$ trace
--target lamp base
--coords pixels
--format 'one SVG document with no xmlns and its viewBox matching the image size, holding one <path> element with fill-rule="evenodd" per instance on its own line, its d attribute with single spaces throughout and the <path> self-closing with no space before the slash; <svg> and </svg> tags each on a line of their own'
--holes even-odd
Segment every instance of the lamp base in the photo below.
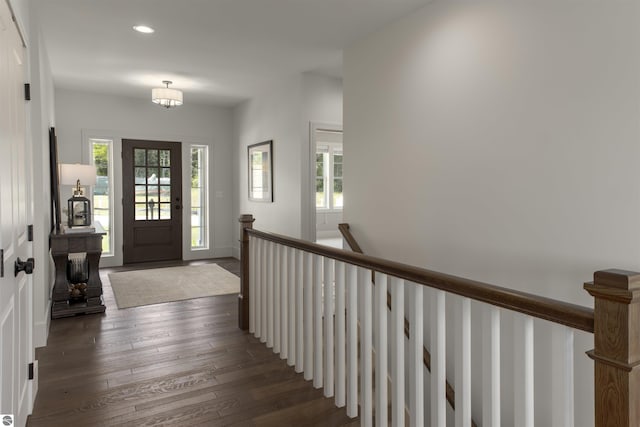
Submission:
<svg viewBox="0 0 640 427">
<path fill-rule="evenodd" d="M 89 199 L 83 196 L 75 196 L 68 200 L 68 226 L 69 228 L 81 226 L 82 227 L 91 225 L 91 212 Z"/>
</svg>

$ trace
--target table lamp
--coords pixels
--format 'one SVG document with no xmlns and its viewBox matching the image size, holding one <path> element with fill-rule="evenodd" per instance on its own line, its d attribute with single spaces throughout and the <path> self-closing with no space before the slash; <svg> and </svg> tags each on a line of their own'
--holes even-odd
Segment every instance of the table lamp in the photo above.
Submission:
<svg viewBox="0 0 640 427">
<path fill-rule="evenodd" d="M 68 199 L 68 227 L 89 226 L 91 223 L 91 216 L 90 201 L 84 196 L 82 185 L 96 185 L 96 168 L 94 165 L 74 164 L 60 164 L 60 183 L 63 185 L 71 185 L 75 186 L 73 196 Z"/>
</svg>

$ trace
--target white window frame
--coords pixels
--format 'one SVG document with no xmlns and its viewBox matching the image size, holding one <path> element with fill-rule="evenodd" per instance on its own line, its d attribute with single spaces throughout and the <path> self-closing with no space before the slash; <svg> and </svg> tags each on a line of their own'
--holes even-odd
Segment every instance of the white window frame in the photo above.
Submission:
<svg viewBox="0 0 640 427">
<path fill-rule="evenodd" d="M 105 256 L 101 259 L 101 267 L 114 267 L 123 265 L 123 244 L 122 167 L 122 138 L 164 141 L 170 140 L 181 141 L 182 163 L 182 192 L 183 198 L 182 219 L 182 255 L 184 260 L 193 260 L 229 256 L 233 256 L 233 249 L 229 247 L 216 247 L 215 226 L 215 205 L 217 197 L 222 198 L 224 193 L 216 190 L 216 199 L 210 192 L 215 188 L 216 178 L 213 168 L 215 164 L 216 147 L 214 141 L 206 138 L 195 138 L 191 136 L 135 131 L 125 131 L 110 129 L 82 129 L 82 150 L 81 156 L 83 163 L 91 164 L 91 139 L 113 141 L 110 171 L 113 177 L 110 184 L 112 209 L 112 220 L 113 255 Z M 203 146 L 207 148 L 206 205 L 206 234 L 208 250 L 204 248 L 195 250 L 190 248 L 190 209 L 190 183 L 187 177 L 190 170 L 190 149 L 192 145 L 197 146 Z"/>
<path fill-rule="evenodd" d="M 108 235 L 109 243 L 109 252 L 102 252 L 101 257 L 109 258 L 115 256 L 115 239 L 114 237 L 115 231 L 114 227 L 115 223 L 115 214 L 114 203 L 115 199 L 114 194 L 114 152 L 115 144 L 113 138 L 103 137 L 88 137 L 89 155 L 89 161 L 91 165 L 95 164 L 93 151 L 94 143 L 95 142 L 108 144 L 108 165 L 107 169 L 108 179 L 108 187 L 109 219 L 109 224 L 106 225 L 109 231 Z M 94 201 L 95 185 L 91 190 L 91 203 L 92 203 L 95 216 L 95 205 Z"/>
<path fill-rule="evenodd" d="M 322 153 L 324 157 L 324 175 L 325 195 L 326 207 L 321 207 L 315 206 L 317 211 L 326 212 L 339 212 L 343 210 L 343 207 L 336 207 L 333 205 L 334 177 L 334 163 L 333 158 L 336 153 L 343 153 L 343 143 L 331 142 L 322 142 L 318 141 L 316 144 L 316 149 L 314 154 L 314 162 L 318 154 Z M 317 175 L 314 174 L 314 198 L 316 195 L 316 183 Z M 326 148 L 328 151 L 321 152 L 320 148 Z M 315 171 L 316 166 L 315 161 L 312 169 Z M 343 166 L 344 164 L 344 154 L 343 157 Z M 344 181 L 344 174 L 342 178 Z"/>
<path fill-rule="evenodd" d="M 200 191 L 201 226 L 201 230 L 204 240 L 202 246 L 192 246 L 191 235 L 192 230 L 191 217 L 189 214 L 189 246 L 191 251 L 198 251 L 209 250 L 209 204 L 209 193 L 208 189 L 209 173 L 209 148 L 207 145 L 195 144 L 190 144 L 189 149 L 189 180 L 192 174 L 192 165 L 191 158 L 194 150 L 202 150 L 201 160 L 202 164 L 201 171 L 202 175 L 200 180 L 201 184 Z M 193 207 L 191 193 L 189 194 L 190 212 Z M 189 181 L 189 188 L 191 192 L 191 182 Z"/>
</svg>

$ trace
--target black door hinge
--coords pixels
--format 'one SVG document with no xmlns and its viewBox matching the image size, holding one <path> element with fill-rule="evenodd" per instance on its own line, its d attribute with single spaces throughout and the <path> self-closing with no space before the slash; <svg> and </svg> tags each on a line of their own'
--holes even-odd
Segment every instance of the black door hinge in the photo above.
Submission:
<svg viewBox="0 0 640 427">
<path fill-rule="evenodd" d="M 27 229 L 27 233 L 28 241 L 32 242 L 33 240 L 33 225 L 28 225 Z"/>
<path fill-rule="evenodd" d="M 30 85 L 29 83 L 25 83 L 24 86 L 24 93 L 25 99 L 26 101 L 30 101 L 31 99 Z"/>
<path fill-rule="evenodd" d="M 2 249 L 0 249 L 0 278 L 4 277 L 4 250 Z"/>
<path fill-rule="evenodd" d="M 34 363 L 29 363 L 28 368 L 28 378 L 29 380 L 33 380 L 34 378 Z"/>
</svg>

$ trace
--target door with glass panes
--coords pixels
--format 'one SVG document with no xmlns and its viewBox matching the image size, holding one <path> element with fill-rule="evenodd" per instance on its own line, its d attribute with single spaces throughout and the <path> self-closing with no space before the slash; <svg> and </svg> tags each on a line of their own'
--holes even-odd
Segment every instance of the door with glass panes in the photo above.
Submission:
<svg viewBox="0 0 640 427">
<path fill-rule="evenodd" d="M 169 260 L 178 260 L 182 258 L 182 205 L 181 182 L 181 144 L 177 142 L 169 142 L 123 139 L 123 229 L 124 245 L 123 260 L 125 264 L 141 262 Z"/>
</svg>

